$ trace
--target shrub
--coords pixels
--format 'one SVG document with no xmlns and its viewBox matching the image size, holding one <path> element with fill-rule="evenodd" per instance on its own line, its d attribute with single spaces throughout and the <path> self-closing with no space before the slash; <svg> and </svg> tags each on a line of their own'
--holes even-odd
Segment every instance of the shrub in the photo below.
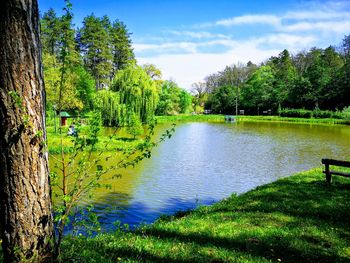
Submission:
<svg viewBox="0 0 350 263">
<path fill-rule="evenodd" d="M 345 107 L 342 112 L 342 116 L 343 118 L 349 120 L 350 122 L 350 106 L 346 107 Z"/>
<path fill-rule="evenodd" d="M 309 110 L 301 109 L 291 109 L 285 108 L 287 109 L 281 109 L 280 112 L 280 116 L 285 117 L 291 117 L 308 118 L 312 118 L 313 116 L 313 111 Z"/>
<path fill-rule="evenodd" d="M 309 118 L 328 118 L 341 119 L 345 118 L 346 112 L 348 112 L 348 119 L 350 119 L 350 105 L 347 109 L 346 107 L 342 112 L 339 111 L 321 110 L 318 108 L 313 109 L 315 110 L 295 109 L 288 109 L 288 108 L 280 110 L 280 116 L 285 117 Z"/>
</svg>

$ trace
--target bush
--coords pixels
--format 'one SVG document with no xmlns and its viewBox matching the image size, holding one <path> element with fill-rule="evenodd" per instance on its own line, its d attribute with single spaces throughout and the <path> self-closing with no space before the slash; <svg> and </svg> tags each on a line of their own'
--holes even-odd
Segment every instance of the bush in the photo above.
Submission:
<svg viewBox="0 0 350 263">
<path fill-rule="evenodd" d="M 313 112 L 313 117 L 316 118 L 332 118 L 334 114 L 332 111 L 326 110 L 323 111 L 319 109 L 315 109 Z"/>
<path fill-rule="evenodd" d="M 144 131 L 143 128 L 142 123 L 138 117 L 137 118 L 136 114 L 132 114 L 129 122 L 129 126 L 127 128 L 127 132 L 131 135 L 132 135 L 135 140 L 136 136 L 142 135 Z"/>
<path fill-rule="evenodd" d="M 346 107 L 345 107 L 342 112 L 342 116 L 343 118 L 349 120 L 350 122 L 350 106 Z"/>
<path fill-rule="evenodd" d="M 285 108 L 287 109 L 281 109 L 280 112 L 280 116 L 283 117 L 291 117 L 308 118 L 312 118 L 313 116 L 313 111 L 309 110 L 301 109 L 291 109 Z"/>
<path fill-rule="evenodd" d="M 346 108 L 341 112 L 339 111 L 332 112 L 334 111 L 326 110 L 321 110 L 318 108 L 313 109 L 315 110 L 295 109 L 288 109 L 288 108 L 280 110 L 280 116 L 285 117 L 309 118 L 327 118 L 342 119 L 344 118 L 346 114 L 345 115 L 344 111 L 348 111 L 348 118 L 350 118 L 350 107 Z"/>
</svg>

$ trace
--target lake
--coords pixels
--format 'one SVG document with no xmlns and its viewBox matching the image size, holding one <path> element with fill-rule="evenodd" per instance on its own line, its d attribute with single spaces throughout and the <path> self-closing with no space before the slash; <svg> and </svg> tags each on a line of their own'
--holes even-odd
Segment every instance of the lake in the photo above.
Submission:
<svg viewBox="0 0 350 263">
<path fill-rule="evenodd" d="M 339 126 L 262 122 L 219 123 L 198 122 L 200 123 L 183 123 L 177 124 L 175 133 L 172 138 L 162 143 L 153 151 L 151 159 L 145 160 L 135 168 L 124 171 L 122 178 L 109 181 L 112 186 L 111 190 L 99 189 L 93 199 L 82 201 L 81 205 L 93 204 L 102 224 L 102 229 L 111 230 L 115 221 L 128 224 L 132 227 L 145 223 L 153 223 L 161 214 L 172 214 L 180 210 L 186 210 L 194 208 L 199 205 L 209 205 L 235 193 L 240 194 L 259 186 L 300 171 L 321 166 L 321 158 L 350 159 L 350 126 Z M 158 134 L 164 131 L 167 125 L 160 125 L 157 129 Z"/>
</svg>

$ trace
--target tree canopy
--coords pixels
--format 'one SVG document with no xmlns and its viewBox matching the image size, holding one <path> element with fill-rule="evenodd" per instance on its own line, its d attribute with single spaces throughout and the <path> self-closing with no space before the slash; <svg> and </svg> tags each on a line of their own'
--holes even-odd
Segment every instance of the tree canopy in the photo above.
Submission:
<svg viewBox="0 0 350 263">
<path fill-rule="evenodd" d="M 222 71 L 210 75 L 206 77 L 206 81 L 202 89 L 207 95 L 205 106 L 206 109 L 210 109 L 214 112 L 231 113 L 235 113 L 232 103 L 236 99 L 240 109 L 245 109 L 247 113 L 254 114 L 259 114 L 260 111 L 270 109 L 275 112 L 281 107 L 314 109 L 319 108 L 326 110 L 341 110 L 345 107 L 350 105 L 349 64 L 350 66 L 349 51 L 349 36 L 346 36 L 338 49 L 332 46 L 324 49 L 314 47 L 307 51 L 301 51 L 292 56 L 288 50 L 284 50 L 277 56 L 271 58 L 257 66 L 250 62 L 245 65 L 240 64 L 236 65 L 228 66 Z M 199 93 L 202 98 L 203 93 Z"/>
</svg>

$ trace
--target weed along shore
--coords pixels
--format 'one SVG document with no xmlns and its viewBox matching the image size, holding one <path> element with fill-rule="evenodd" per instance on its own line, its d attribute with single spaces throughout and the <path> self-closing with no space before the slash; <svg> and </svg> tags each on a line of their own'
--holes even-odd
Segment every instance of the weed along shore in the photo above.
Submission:
<svg viewBox="0 0 350 263">
<path fill-rule="evenodd" d="M 140 227 L 133 231 L 129 231 L 123 227 L 111 233 L 101 233 L 94 237 L 76 236 L 68 236 L 64 239 L 62 249 L 62 261 L 81 262 L 350 262 L 350 226 L 348 220 L 350 216 L 350 179 L 336 177 L 331 185 L 327 185 L 321 169 L 312 169 L 262 186 L 238 196 L 234 195 L 211 206 L 202 206 L 192 211 L 180 212 L 173 216 L 165 216 L 158 219 L 154 224 Z"/>
<path fill-rule="evenodd" d="M 320 124 L 338 124 L 349 125 L 350 121 L 346 119 L 326 118 L 311 118 L 291 117 L 269 116 L 256 116 L 242 115 L 238 115 L 235 119 L 236 121 L 245 122 L 286 122 L 297 123 Z M 206 115 L 201 114 L 195 115 L 190 115 L 180 114 L 182 115 L 168 116 L 156 116 L 157 123 L 185 122 L 225 122 L 225 115 L 214 114 Z"/>
</svg>

